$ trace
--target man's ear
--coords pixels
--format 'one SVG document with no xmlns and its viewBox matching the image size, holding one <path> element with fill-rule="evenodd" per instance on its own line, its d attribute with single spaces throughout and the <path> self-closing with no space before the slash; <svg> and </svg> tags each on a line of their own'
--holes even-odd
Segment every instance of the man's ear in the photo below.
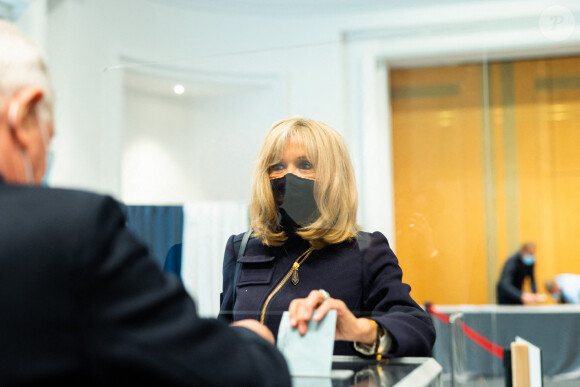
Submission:
<svg viewBox="0 0 580 387">
<path fill-rule="evenodd" d="M 24 88 L 19 91 L 8 100 L 7 107 L 7 122 L 15 141 L 23 145 L 27 141 L 30 131 L 27 130 L 36 118 L 35 115 L 35 109 L 43 96 L 43 91 L 37 87 L 30 86 Z"/>
</svg>

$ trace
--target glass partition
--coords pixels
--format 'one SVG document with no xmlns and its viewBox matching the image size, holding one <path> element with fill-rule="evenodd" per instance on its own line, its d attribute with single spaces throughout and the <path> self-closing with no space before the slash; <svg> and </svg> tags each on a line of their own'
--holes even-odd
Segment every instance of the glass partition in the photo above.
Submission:
<svg viewBox="0 0 580 387">
<path fill-rule="evenodd" d="M 321 120 L 337 130 L 344 138 L 354 166 L 359 197 L 358 221 L 364 231 L 382 231 L 396 254 L 414 300 L 422 306 L 429 304 L 438 335 L 433 356 L 443 368 L 443 385 L 501 385 L 505 384 L 507 349 L 517 335 L 543 348 L 544 385 L 561 386 L 578 384 L 580 366 L 575 319 L 580 311 L 571 305 L 556 305 L 543 283 L 561 273 L 580 273 L 575 247 L 580 227 L 580 203 L 576 198 L 580 187 L 579 124 L 580 116 L 580 59 L 575 29 L 569 35 L 549 28 L 561 25 L 569 29 L 577 8 L 554 9 L 544 6 L 511 18 L 482 7 L 457 6 L 465 17 L 450 21 L 452 5 L 446 4 L 424 28 L 418 25 L 429 17 L 397 9 L 400 24 L 385 10 L 355 14 L 367 23 L 353 23 L 348 11 L 325 19 L 307 12 L 284 20 L 281 15 L 235 15 L 230 12 L 189 10 L 177 18 L 185 23 L 187 14 L 200 25 L 181 34 L 176 25 L 151 37 L 159 48 L 144 45 L 133 49 L 123 46 L 108 56 L 103 74 L 103 111 L 99 166 L 102 185 L 127 205 L 183 207 L 182 278 L 204 315 L 216 316 L 219 311 L 224 250 L 229 236 L 248 231 L 252 176 L 261 143 L 271 125 L 282 118 L 300 116 Z M 546 298 L 530 306 L 497 306 L 496 287 L 506 261 L 526 242 L 535 242 L 535 291 Z M 168 35 L 189 41 L 196 49 L 185 50 L 183 44 L 164 44 Z M 359 374 L 370 386 L 377 376 Z M 534 293 L 533 285 L 527 278 L 522 289 Z M 449 323 L 448 316 L 457 312 L 462 314 Z M 162 16 L 171 12 L 157 3 Z M 390 17 L 391 24 L 381 21 L 379 16 Z"/>
</svg>

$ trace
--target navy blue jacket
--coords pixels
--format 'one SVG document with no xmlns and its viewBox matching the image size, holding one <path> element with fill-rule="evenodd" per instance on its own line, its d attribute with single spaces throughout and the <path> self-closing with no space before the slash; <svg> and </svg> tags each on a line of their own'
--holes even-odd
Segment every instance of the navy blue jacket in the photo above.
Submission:
<svg viewBox="0 0 580 387">
<path fill-rule="evenodd" d="M 521 297 L 523 283 L 526 277 L 530 278 L 532 290 L 535 294 L 537 290 L 534 272 L 534 268 L 535 264 L 529 265 L 525 265 L 521 258 L 520 252 L 518 251 L 505 262 L 500 278 L 497 284 L 497 298 L 498 304 L 509 305 L 518 305 L 523 304 Z"/>
<path fill-rule="evenodd" d="M 333 298 L 341 299 L 357 317 L 371 317 L 389 331 L 395 342 L 389 356 L 429 356 L 435 339 L 435 332 L 431 319 L 410 296 L 410 287 L 402 282 L 402 272 L 397 260 L 386 239 L 380 232 L 362 234 L 358 237 L 368 239 L 368 247 L 361 248 L 355 240 L 325 247 L 312 253 L 298 270 L 299 282 L 295 286 L 289 280 L 269 304 L 264 322 L 276 336 L 282 313 L 288 309 L 291 299 L 307 297 L 312 290 L 321 288 L 327 290 Z M 250 318 L 259 320 L 265 299 L 290 269 L 294 261 L 309 247 L 309 243 L 298 236 L 286 222 L 285 228 L 288 239 L 281 247 L 267 247 L 257 238 L 250 239 L 243 257 L 238 279 L 235 300 L 233 304 L 233 279 L 237 256 L 243 234 L 230 237 L 226 247 L 223 270 L 223 290 L 220 316 L 228 321 Z M 334 351 L 335 355 L 361 355 L 353 349 L 353 343 L 336 341 Z"/>
<path fill-rule="evenodd" d="M 233 386 L 238 385 L 289 386 L 291 381 L 285 361 L 276 348 L 249 330 L 229 327 L 220 320 L 199 318 L 194 303 L 177 277 L 163 273 L 159 266 L 125 226 L 125 219 L 118 203 L 109 197 L 76 191 L 4 184 L 0 176 L 0 386 L 42 385 L 53 386 L 151 386 Z"/>
</svg>

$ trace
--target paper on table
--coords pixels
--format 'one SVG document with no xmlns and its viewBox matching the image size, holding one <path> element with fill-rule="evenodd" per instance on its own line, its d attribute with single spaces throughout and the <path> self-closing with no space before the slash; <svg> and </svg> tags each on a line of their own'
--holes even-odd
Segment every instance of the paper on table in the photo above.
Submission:
<svg viewBox="0 0 580 387">
<path fill-rule="evenodd" d="M 330 310 L 320 322 L 309 320 L 307 332 L 304 336 L 300 335 L 297 328 L 292 328 L 290 325 L 288 312 L 284 312 L 282 318 L 279 328 L 277 343 L 277 347 L 284 355 L 288 364 L 291 375 L 295 377 L 331 377 L 332 361 L 336 323 L 336 310 Z"/>
</svg>

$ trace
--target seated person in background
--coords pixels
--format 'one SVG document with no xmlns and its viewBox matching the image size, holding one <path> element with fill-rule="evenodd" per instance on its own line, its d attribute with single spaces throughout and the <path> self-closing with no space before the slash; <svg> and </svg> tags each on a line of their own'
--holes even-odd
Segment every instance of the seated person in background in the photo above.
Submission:
<svg viewBox="0 0 580 387">
<path fill-rule="evenodd" d="M 497 302 L 501 305 L 511 305 L 531 304 L 545 300 L 544 296 L 536 293 L 537 291 L 534 271 L 536 246 L 533 242 L 527 242 L 522 245 L 522 247 L 505 262 L 500 278 L 497 284 Z M 522 291 L 523 282 L 527 276 L 531 282 L 532 293 Z"/>
<path fill-rule="evenodd" d="M 167 253 L 165 258 L 163 267 L 164 271 L 177 275 L 179 277 L 181 277 L 182 261 L 182 249 L 183 243 L 178 243 L 171 246 Z"/>
<path fill-rule="evenodd" d="M 37 187 L 45 171 L 47 150 L 53 133 L 52 90 L 44 63 L 36 48 L 14 27 L 0 19 L 0 386 L 32 385 L 69 386 L 99 385 L 218 386 L 290 386 L 290 377 L 283 357 L 272 344 L 274 339 L 270 331 L 253 320 L 238 322 L 239 327 L 231 327 L 215 319 L 202 319 L 197 315 L 194 303 L 177 278 L 163 273 L 147 251 L 126 228 L 122 209 L 112 198 L 85 192 Z"/>
<path fill-rule="evenodd" d="M 561 303 L 580 304 L 580 275 L 576 274 L 560 274 L 555 277 L 545 282 L 546 289 L 554 300 Z"/>
<path fill-rule="evenodd" d="M 402 281 L 402 270 L 383 233 L 362 233 L 356 223 L 358 202 L 354 173 L 345 143 L 340 134 L 325 124 L 314 120 L 296 118 L 283 120 L 273 125 L 263 143 L 255 168 L 250 213 L 253 235 L 241 257 L 237 259 L 243 235 L 232 236 L 227 243 L 224 261 L 222 301 L 220 315 L 229 321 L 250 318 L 256 318 L 276 334 L 284 311 L 289 311 L 291 324 L 304 334 L 311 317 L 319 322 L 329 310 L 337 310 L 337 316 L 334 355 L 429 356 L 435 339 L 435 332 L 431 319 L 410 296 L 410 287 Z"/>
</svg>

